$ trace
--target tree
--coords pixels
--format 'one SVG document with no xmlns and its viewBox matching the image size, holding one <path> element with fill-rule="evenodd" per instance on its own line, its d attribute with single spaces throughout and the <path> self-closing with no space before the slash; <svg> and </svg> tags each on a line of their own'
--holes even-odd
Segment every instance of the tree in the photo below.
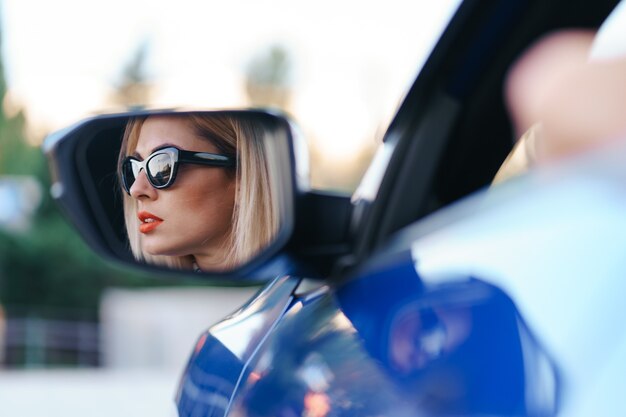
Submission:
<svg viewBox="0 0 626 417">
<path fill-rule="evenodd" d="M 246 73 L 246 90 L 251 107 L 275 107 L 286 111 L 289 107 L 290 95 L 291 62 L 287 50 L 280 46 L 272 46 L 268 50 L 264 51 L 253 59 L 248 66 Z"/>
<path fill-rule="evenodd" d="M 111 98 L 114 104 L 120 105 L 129 108 L 145 106 L 150 100 L 152 87 L 148 80 L 146 59 L 148 55 L 149 45 L 146 41 L 138 46 L 138 47 L 127 64 L 123 67 L 119 81 L 115 83 L 115 92 Z"/>
</svg>

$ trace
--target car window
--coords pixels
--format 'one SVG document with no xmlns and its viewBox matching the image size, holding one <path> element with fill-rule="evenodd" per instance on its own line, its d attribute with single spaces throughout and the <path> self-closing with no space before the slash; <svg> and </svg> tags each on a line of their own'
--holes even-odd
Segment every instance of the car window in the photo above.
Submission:
<svg viewBox="0 0 626 417">
<path fill-rule="evenodd" d="M 207 2 L 136 1 L 116 0 L 89 5 L 75 0 L 62 0 L 44 4 L 30 0 L 8 0 L 2 3 L 3 43 L 9 92 L 7 102 L 14 110 L 26 108 L 33 142 L 37 142 L 47 131 L 60 128 L 90 113 L 132 105 L 156 107 L 198 106 L 211 108 L 261 106 L 275 106 L 294 116 L 310 144 L 313 186 L 351 191 L 355 188 L 400 101 L 458 4 L 460 0 L 405 2 L 398 0 L 382 2 L 352 0 L 338 3 L 327 0 L 296 5 L 286 0 Z"/>
</svg>

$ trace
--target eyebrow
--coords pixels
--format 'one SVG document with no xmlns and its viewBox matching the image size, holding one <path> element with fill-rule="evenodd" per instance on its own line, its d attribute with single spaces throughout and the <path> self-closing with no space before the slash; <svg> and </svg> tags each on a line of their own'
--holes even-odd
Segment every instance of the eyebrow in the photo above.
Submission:
<svg viewBox="0 0 626 417">
<path fill-rule="evenodd" d="M 159 150 L 171 147 L 177 147 L 176 145 L 169 143 L 166 143 L 159 145 L 152 149 L 148 155 L 149 156 Z M 139 153 L 135 150 L 130 156 L 141 160 L 143 159 Z"/>
</svg>

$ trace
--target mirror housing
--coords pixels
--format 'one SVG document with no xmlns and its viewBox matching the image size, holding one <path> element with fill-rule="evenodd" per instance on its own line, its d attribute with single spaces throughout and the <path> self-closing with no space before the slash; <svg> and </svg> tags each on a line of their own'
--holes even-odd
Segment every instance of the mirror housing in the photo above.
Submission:
<svg viewBox="0 0 626 417">
<path fill-rule="evenodd" d="M 51 193 L 67 217 L 79 231 L 90 247 L 105 258 L 144 269 L 161 271 L 180 275 L 184 271 L 157 266 L 145 261 L 137 261 L 130 250 L 123 209 L 124 192 L 119 182 L 118 163 L 123 137 L 130 120 L 152 117 L 167 118 L 183 118 L 193 115 L 209 118 L 228 118 L 235 121 L 244 120 L 262 133 L 262 143 L 267 159 L 265 163 L 273 192 L 272 202 L 279 220 L 271 239 L 250 257 L 228 268 L 204 272 L 197 276 L 221 283 L 236 284 L 255 283 L 274 278 L 278 274 L 290 273 L 295 266 L 288 256 L 276 256 L 291 238 L 294 229 L 296 197 L 308 192 L 308 155 L 293 125 L 284 115 L 258 110 L 190 111 L 155 110 L 149 111 L 141 110 L 124 113 L 92 117 L 47 137 L 43 147 L 48 158 L 52 175 Z"/>
</svg>

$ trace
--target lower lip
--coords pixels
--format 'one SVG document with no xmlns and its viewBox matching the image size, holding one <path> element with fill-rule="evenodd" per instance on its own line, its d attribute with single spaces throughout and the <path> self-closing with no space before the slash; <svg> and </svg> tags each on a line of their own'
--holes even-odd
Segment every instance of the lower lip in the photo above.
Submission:
<svg viewBox="0 0 626 417">
<path fill-rule="evenodd" d="M 139 231 L 144 234 L 148 233 L 152 231 L 158 227 L 161 223 L 161 221 L 154 221 L 152 222 L 146 223 L 142 223 L 139 227 Z"/>
</svg>

